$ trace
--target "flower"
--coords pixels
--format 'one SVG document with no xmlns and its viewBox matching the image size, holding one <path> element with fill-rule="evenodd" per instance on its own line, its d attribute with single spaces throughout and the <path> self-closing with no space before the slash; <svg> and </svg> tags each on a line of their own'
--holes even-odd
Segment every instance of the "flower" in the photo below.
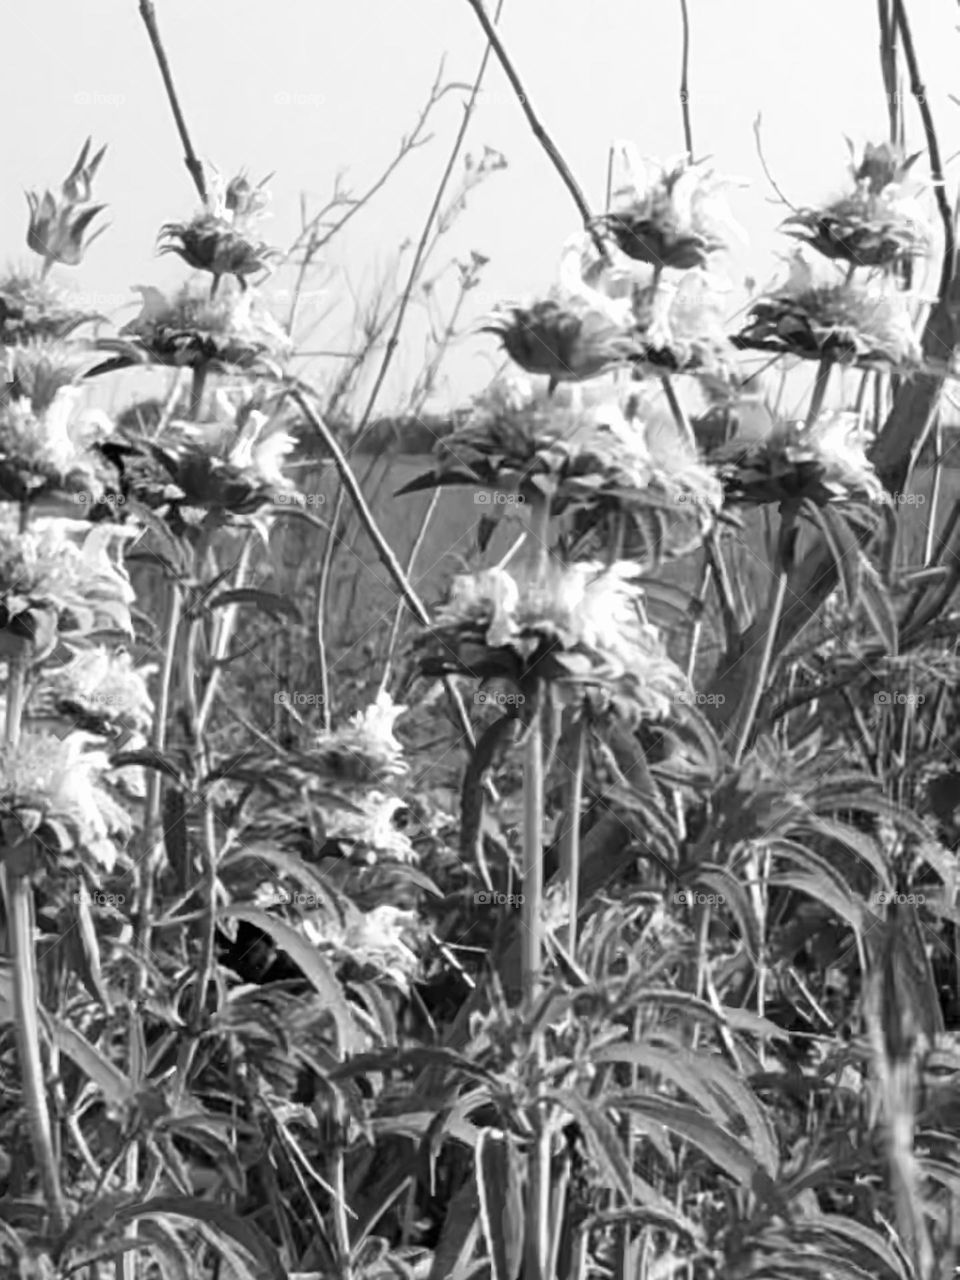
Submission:
<svg viewBox="0 0 960 1280">
<path fill-rule="evenodd" d="M 36 192 L 26 193 L 30 216 L 27 238 L 28 247 L 41 256 L 46 264 L 54 262 L 74 266 L 79 265 L 90 245 L 106 228 L 101 228 L 84 242 L 84 237 L 92 221 L 106 206 L 89 204 L 92 191 L 92 181 L 105 153 L 105 146 L 88 162 L 91 139 L 88 138 L 73 169 L 61 187 L 62 198 L 58 200 L 47 190 L 41 198 Z"/>
<path fill-rule="evenodd" d="M 100 340 L 99 348 L 120 353 L 92 372 L 102 372 L 143 362 L 189 368 L 204 366 L 218 372 L 236 369 L 260 371 L 279 377 L 278 363 L 289 353 L 291 342 L 253 290 L 221 289 L 215 300 L 189 282 L 170 298 L 153 286 L 136 286 L 143 302 L 140 314 L 122 328 L 120 340 Z"/>
<path fill-rule="evenodd" d="M 58 633 L 64 638 L 76 632 L 84 634 L 97 630 L 115 630 L 133 634 L 129 608 L 135 596 L 124 567 L 110 558 L 112 540 L 133 537 L 137 531 L 117 526 L 60 519 L 37 519 L 22 535 L 9 514 L 0 530 L 0 629 L 11 642 L 34 644 L 40 656 L 55 645 Z"/>
<path fill-rule="evenodd" d="M 555 382 L 588 380 L 636 356 L 639 348 L 630 333 L 631 321 L 629 298 L 617 298 L 593 286 L 584 276 L 583 238 L 575 235 L 565 246 L 560 262 L 559 281 L 544 299 L 526 305 L 509 307 L 479 331 L 498 334 L 509 356 L 528 373 L 545 374 Z"/>
<path fill-rule="evenodd" d="M 729 496 L 735 501 L 748 504 L 807 500 L 818 506 L 853 498 L 863 498 L 875 502 L 885 501 L 887 495 L 866 454 L 869 439 L 858 413 L 825 411 L 809 426 L 802 422 L 781 423 L 765 440 L 738 444 L 736 438 L 715 454 L 721 465 L 720 473 Z"/>
<path fill-rule="evenodd" d="M 102 495 L 108 470 L 94 448 L 112 433 L 112 423 L 101 410 L 77 411 L 83 396 L 82 388 L 72 385 L 77 372 L 75 359 L 56 344 L 35 342 L 8 349 L 7 383 L 0 391 L 0 489 L 13 500 L 24 501 L 54 490 L 77 492 L 96 498 Z"/>
<path fill-rule="evenodd" d="M 685 676 L 664 653 L 657 630 L 645 621 L 642 593 L 636 583 L 637 565 L 623 560 L 608 566 L 590 561 L 567 565 L 551 560 L 544 566 L 520 568 L 511 572 L 498 567 L 455 577 L 447 601 L 437 615 L 433 632 L 451 655 L 461 647 L 467 671 L 483 677 L 487 675 L 481 655 L 470 650 L 470 644 L 511 652 L 520 663 L 513 673 L 519 681 L 529 674 L 565 683 L 620 686 L 620 691 L 648 718 L 665 716 L 687 686 Z"/>
<path fill-rule="evenodd" d="M 61 739 L 52 734 L 26 732 L 15 746 L 0 747 L 0 811 L 19 822 L 26 833 L 38 833 L 46 844 L 58 844 L 62 853 L 78 845 L 87 850 L 109 871 L 113 868 L 117 851 L 111 836 L 128 834 L 131 828 L 129 816 L 100 784 L 110 764 L 106 753 L 93 735 L 76 731 Z"/>
<path fill-rule="evenodd" d="M 808 359 L 828 359 L 864 368 L 892 366 L 907 371 L 921 363 L 921 350 L 903 293 L 888 288 L 859 286 L 849 282 L 825 285 L 815 283 L 810 267 L 800 258 L 795 258 L 787 284 L 752 304 L 748 325 L 735 340 L 736 346 L 791 354 Z"/>
<path fill-rule="evenodd" d="M 915 157 L 905 163 L 899 149 L 889 146 L 873 147 L 868 144 L 862 163 L 852 171 L 856 189 L 820 209 L 802 209 L 784 223 L 791 235 L 805 242 L 829 259 L 844 261 L 854 266 L 877 267 L 887 270 L 909 265 L 910 259 L 928 252 L 932 233 L 917 196 L 903 180 Z"/>
<path fill-rule="evenodd" d="M 67 664 L 47 674 L 45 692 L 55 703 L 63 714 L 75 715 L 79 711 L 100 726 L 118 725 L 142 733 L 152 724 L 153 704 L 147 689 L 146 678 L 156 670 L 155 665 L 136 669 L 129 653 L 112 651 L 103 646 L 78 651 Z"/>
<path fill-rule="evenodd" d="M 585 534 L 613 514 L 625 517 L 632 553 L 640 560 L 658 560 L 669 554 L 683 554 L 699 542 L 703 521 L 721 509 L 724 495 L 718 479 L 679 438 L 675 424 L 633 392 L 609 394 L 582 408 L 560 402 L 554 397 L 518 395 L 493 389 L 477 400 L 463 428 L 437 442 L 435 471 L 407 486 L 401 493 L 431 485 L 464 484 L 494 488 L 516 488 L 529 503 L 549 495 L 551 515 L 575 511 L 577 533 Z"/>
<path fill-rule="evenodd" d="M 260 214 L 266 199 L 260 188 L 253 188 L 242 173 L 225 186 L 218 174 L 211 182 L 211 190 L 204 209 L 188 223 L 168 223 L 161 228 L 160 238 L 169 242 L 161 246 L 160 253 L 175 252 L 192 268 L 209 272 L 214 276 L 211 297 L 215 294 L 222 275 L 233 275 L 243 291 L 247 288 L 246 277 L 264 269 L 275 251 L 252 235 L 253 223 Z"/>
<path fill-rule="evenodd" d="M 0 345 L 7 346 L 39 339 L 63 339 L 82 323 L 97 318 L 92 314 L 71 307 L 67 296 L 47 279 L 24 272 L 10 271 L 0 282 Z"/>
<path fill-rule="evenodd" d="M 381 691 L 372 705 L 352 717 L 348 724 L 334 731 L 324 731 L 317 735 L 314 742 L 314 751 L 328 773 L 358 781 L 387 776 L 399 776 L 409 769 L 403 758 L 403 747 L 393 733 L 395 721 L 408 709 L 395 704 L 385 691 Z"/>
<path fill-rule="evenodd" d="M 408 864 L 415 863 L 418 858 L 411 840 L 399 824 L 400 815 L 406 813 L 407 805 L 398 796 L 378 790 L 366 790 L 362 792 L 348 792 L 345 797 L 353 805 L 349 809 L 321 803 L 319 806 L 326 836 L 330 839 L 349 846 L 352 856 L 371 865 L 385 861 Z"/>
<path fill-rule="evenodd" d="M 729 285 L 718 277 L 699 270 L 691 270 L 676 280 L 659 280 L 654 284 L 634 291 L 634 311 L 637 327 L 644 346 L 643 363 L 653 374 L 674 373 L 698 373 L 729 381 L 734 367 L 734 349 L 727 336 L 721 300 Z"/>
<path fill-rule="evenodd" d="M 671 161 L 666 164 L 651 160 L 639 162 L 632 148 L 623 147 L 631 174 L 630 181 L 614 194 L 614 204 L 610 212 L 598 219 L 598 224 L 628 258 L 661 268 L 666 267 L 683 270 L 705 266 L 711 254 L 724 247 L 731 235 L 743 236 L 732 220 L 720 192 L 731 180 L 718 177 L 704 162 L 691 162 L 685 158 Z"/>
<path fill-rule="evenodd" d="M 153 445 L 153 452 L 167 471 L 174 487 L 166 496 L 179 505 L 206 510 L 218 509 L 234 514 L 248 514 L 272 499 L 278 491 L 285 492 L 293 487 L 280 467 L 297 442 L 284 431 L 282 423 L 274 422 L 257 407 L 262 401 L 258 398 L 242 399 L 219 390 L 216 397 L 219 416 L 210 423 L 174 421 L 162 442 Z"/>
<path fill-rule="evenodd" d="M 326 917 L 304 918 L 302 925 L 304 934 L 315 946 L 332 949 L 338 958 L 351 960 L 362 968 L 371 968 L 391 978 L 405 990 L 419 968 L 419 958 L 404 939 L 404 935 L 414 933 L 419 925 L 416 912 L 401 909 L 390 904 L 381 904 L 365 913 L 354 908 L 348 910 L 343 924 Z"/>
</svg>

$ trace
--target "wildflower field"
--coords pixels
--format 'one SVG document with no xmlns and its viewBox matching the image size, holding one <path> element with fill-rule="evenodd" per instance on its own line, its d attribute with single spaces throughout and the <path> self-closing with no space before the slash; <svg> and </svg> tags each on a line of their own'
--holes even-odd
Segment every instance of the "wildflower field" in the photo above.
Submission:
<svg viewBox="0 0 960 1280">
<path fill-rule="evenodd" d="M 878 1 L 879 67 L 888 100 L 873 143 L 851 150 L 847 187 L 783 209 L 783 269 L 739 311 L 731 303 L 737 184 L 695 150 L 683 60 L 684 156 L 645 159 L 643 140 L 611 146 L 606 207 L 591 209 L 484 0 L 467 0 L 484 54 L 451 156 L 395 297 L 381 296 L 331 377 L 311 380 L 296 363 L 302 291 L 325 247 L 420 142 L 440 84 L 388 172 L 360 199 L 337 192 L 285 249 L 269 239 L 269 179 L 221 172 L 197 154 L 153 2 L 138 5 L 196 213 L 157 221 L 157 248 L 183 267 L 175 289 L 136 285 L 140 313 L 120 326 L 77 304 L 68 279 L 107 228 L 96 189 L 112 153 L 83 136 L 64 142 L 64 179 L 27 193 L 24 262 L 0 274 L 0 664 L 3 682 L 0 830 L 0 1280 L 951 1280 L 960 1273 L 960 653 L 960 497 L 948 414 L 960 375 L 960 281 L 955 206 L 904 0 Z M 402 414 L 378 405 L 411 305 L 433 289 L 426 269 L 468 201 L 507 160 L 462 153 L 484 75 L 505 75 L 578 224 L 537 296 L 508 299 L 473 325 L 502 363 L 488 387 L 439 416 L 428 408 L 487 258 L 455 262 L 456 302 L 431 335 Z"/>
</svg>

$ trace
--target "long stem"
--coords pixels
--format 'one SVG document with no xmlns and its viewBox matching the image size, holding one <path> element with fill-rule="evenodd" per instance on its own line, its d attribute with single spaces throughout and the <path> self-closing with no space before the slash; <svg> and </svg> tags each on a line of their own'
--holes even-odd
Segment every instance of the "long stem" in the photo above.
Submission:
<svg viewBox="0 0 960 1280">
<path fill-rule="evenodd" d="M 522 965 L 524 991 L 529 1003 L 534 998 L 542 962 L 543 876 L 542 845 L 542 826 L 544 803 L 544 764 L 541 698 L 537 696 L 526 738 L 524 757 L 523 858 L 523 895 L 522 914 L 523 936 Z"/>
<path fill-rule="evenodd" d="M 357 481 L 356 477 L 334 435 L 298 389 L 290 388 L 289 393 L 299 406 L 307 420 L 320 436 L 333 459 L 343 486 L 351 499 L 361 524 L 398 589 L 400 595 L 416 618 L 424 626 L 430 626 L 429 613 L 410 583 L 396 556 L 377 525 Z M 451 679 L 447 677 L 445 684 L 448 695 L 465 737 L 471 748 L 476 746 L 475 735 L 461 697 Z"/>
<path fill-rule="evenodd" d="M 565 824 L 561 833 L 559 855 L 562 874 L 568 889 L 568 907 L 567 950 L 569 956 L 575 959 L 577 942 L 579 909 L 580 839 L 585 760 L 585 724 L 581 715 L 573 724 L 570 748 L 571 768 L 568 782 Z"/>
<path fill-rule="evenodd" d="M 689 93 L 690 24 L 687 0 L 680 0 L 683 35 L 680 94 L 686 152 L 689 159 L 693 160 L 693 143 Z"/>
<path fill-rule="evenodd" d="M 207 196 L 203 168 L 194 150 L 175 88 L 173 82 L 168 60 L 159 33 L 153 0 L 140 0 L 139 10 L 147 31 L 161 74 L 184 151 L 185 164 L 194 182 L 202 203 L 206 204 Z"/>
<path fill-rule="evenodd" d="M 40 1007 L 34 943 L 33 896 L 29 873 L 29 858 L 32 841 L 27 839 L 21 848 L 9 848 L 5 855 L 2 882 L 6 904 L 12 974 L 12 991 L 21 1084 L 33 1156 L 50 1213 L 54 1234 L 64 1231 L 66 1218 L 45 1093 L 38 1012 Z M 27 665 L 25 658 L 15 657 L 8 662 L 7 706 L 4 737 L 7 750 L 15 748 L 19 740 L 26 686 Z"/>
<path fill-rule="evenodd" d="M 822 411 L 832 367 L 832 362 L 825 357 L 819 363 L 806 421 L 806 427 L 811 427 L 819 417 Z"/>
<path fill-rule="evenodd" d="M 930 498 L 930 507 L 925 537 L 923 563 L 925 567 L 931 566 L 934 560 L 936 534 L 943 472 L 944 437 L 942 415 L 938 413 L 933 432 L 933 446 L 935 454 L 933 465 L 933 475 Z"/>
<path fill-rule="evenodd" d="M 792 548 L 794 517 L 790 512 L 781 515 L 782 522 L 774 569 L 774 579 L 769 606 L 762 652 L 745 712 L 741 721 L 734 756 L 734 764 L 739 765 L 748 746 L 773 662 L 774 653 L 793 557 Z"/>
<path fill-rule="evenodd" d="M 408 579 L 412 579 L 415 564 L 421 550 L 439 501 L 441 491 L 439 487 L 433 490 L 429 503 L 408 558 L 406 572 Z M 397 607 L 392 625 L 380 687 L 381 693 L 387 690 L 391 673 L 393 659 L 399 637 L 403 616 L 403 604 L 401 601 Z"/>
</svg>

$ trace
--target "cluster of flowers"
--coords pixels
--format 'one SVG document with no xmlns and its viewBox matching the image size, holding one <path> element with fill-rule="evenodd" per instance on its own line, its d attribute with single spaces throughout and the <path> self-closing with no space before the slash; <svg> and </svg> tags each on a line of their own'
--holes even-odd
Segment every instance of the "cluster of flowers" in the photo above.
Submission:
<svg viewBox="0 0 960 1280">
<path fill-rule="evenodd" d="M 241 175 L 227 184 L 215 175 L 205 207 L 192 221 L 161 228 L 162 251 L 175 251 L 193 268 L 213 276 L 212 288 L 188 282 L 170 299 L 153 287 L 142 288 L 143 310 L 115 339 L 79 337 L 87 321 L 103 319 L 72 308 L 69 298 L 48 276 L 53 265 L 77 266 L 99 233 L 89 229 L 105 206 L 93 202 L 92 186 L 106 149 L 93 154 L 90 139 L 58 192 L 29 193 L 28 247 L 42 260 L 37 271 L 12 271 L 0 280 L 0 343 L 5 366 L 0 405 L 0 659 L 6 662 L 6 735 L 0 755 L 0 809 L 8 848 L 31 835 L 39 874 L 47 852 L 79 870 L 89 855 L 99 867 L 112 866 L 131 828 L 129 804 L 145 794 L 140 770 L 111 767 L 113 754 L 143 749 L 154 712 L 146 681 L 154 668 L 135 662 L 131 588 L 120 550 L 129 538 L 143 535 L 136 504 L 241 520 L 290 486 L 281 469 L 294 444 L 263 394 L 218 394 L 213 421 L 172 421 L 157 440 L 121 439 L 107 413 L 84 408 L 84 378 L 133 364 L 188 366 L 198 371 L 276 377 L 289 348 L 285 334 L 270 316 L 248 279 L 265 268 L 273 253 L 254 233 L 267 197 Z M 132 502 L 104 501 L 122 490 Z"/>
</svg>

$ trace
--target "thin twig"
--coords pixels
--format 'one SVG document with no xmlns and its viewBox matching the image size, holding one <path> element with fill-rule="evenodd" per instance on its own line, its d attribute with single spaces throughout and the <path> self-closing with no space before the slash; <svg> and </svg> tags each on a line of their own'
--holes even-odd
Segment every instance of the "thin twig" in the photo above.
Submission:
<svg viewBox="0 0 960 1280">
<path fill-rule="evenodd" d="M 929 158 L 932 182 L 939 214 L 944 227 L 944 257 L 940 288 L 942 296 L 948 288 L 953 277 L 956 240 L 954 219 L 946 193 L 940 147 L 926 89 L 922 81 L 916 52 L 903 0 L 893 0 L 895 20 L 899 29 L 910 78 L 911 92 L 916 99 L 922 121 Z"/>
<path fill-rule="evenodd" d="M 353 444 L 355 448 L 367 428 L 392 360 L 417 278 L 420 272 L 428 243 L 448 185 L 458 159 L 480 92 L 490 58 L 491 46 L 495 51 L 499 43 L 496 33 L 484 12 L 481 19 L 488 33 L 488 45 L 484 52 L 454 144 L 420 237 L 384 356 Z M 494 21 L 499 22 L 504 0 L 499 0 Z"/>
<path fill-rule="evenodd" d="M 289 388 L 288 393 L 297 403 L 307 420 L 323 441 L 334 462 L 344 489 L 352 501 L 360 523 L 400 592 L 401 596 L 421 625 L 430 626 L 430 618 L 425 606 L 411 585 L 393 551 L 379 529 L 353 472 L 335 437 L 298 388 Z M 476 748 L 475 736 L 462 700 L 450 677 L 444 682 L 465 737 L 471 748 Z"/>
<path fill-rule="evenodd" d="M 693 161 L 693 144 L 689 94 L 690 25 L 687 0 L 680 0 L 683 32 L 683 37 L 680 94 L 685 144 L 688 158 Z"/>
<path fill-rule="evenodd" d="M 207 204 L 207 193 L 203 167 L 194 150 L 173 82 L 168 60 L 159 33 L 153 0 L 140 0 L 139 9 L 154 51 L 184 150 L 184 161 L 197 189 L 202 203 Z"/>
<path fill-rule="evenodd" d="M 534 135 L 545 151 L 574 200 L 586 228 L 604 261 L 610 260 L 607 248 L 596 228 L 595 218 L 591 212 L 584 195 L 567 164 L 531 106 L 529 97 L 517 73 L 507 52 L 485 10 L 482 0 L 466 0 L 474 11 L 494 52 L 514 90 Z"/>
</svg>

